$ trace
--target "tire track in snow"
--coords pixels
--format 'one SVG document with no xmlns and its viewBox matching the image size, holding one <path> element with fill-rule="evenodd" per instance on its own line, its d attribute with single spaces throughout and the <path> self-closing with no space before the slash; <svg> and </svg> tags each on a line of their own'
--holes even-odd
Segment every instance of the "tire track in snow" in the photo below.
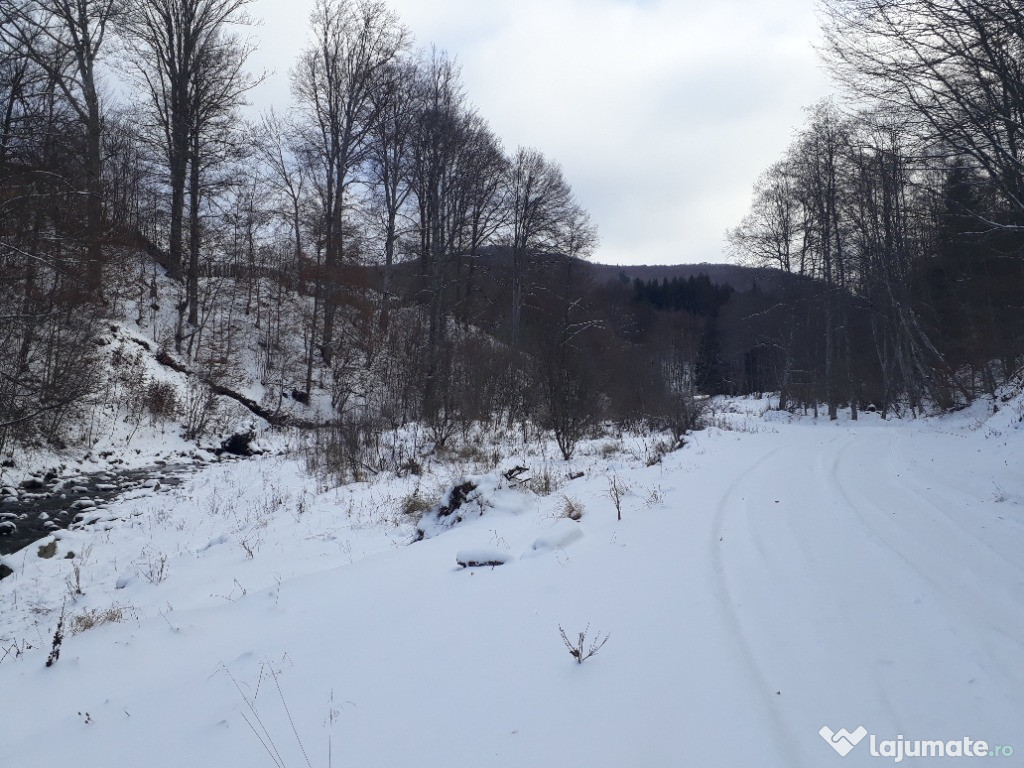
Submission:
<svg viewBox="0 0 1024 768">
<path fill-rule="evenodd" d="M 816 430 L 803 439 L 771 451 L 741 473 L 728 488 L 717 508 L 712 534 L 712 553 L 721 604 L 729 632 L 740 646 L 741 656 L 770 713 L 788 765 L 819 765 L 814 748 L 819 715 L 837 711 L 837 698 L 807 684 L 806 664 L 823 670 L 843 657 L 843 637 L 856 635 L 858 615 L 846 616 L 842 609 L 828 614 L 839 626 L 806 647 L 809 657 L 779 656 L 777 646 L 804 645 L 824 617 L 815 613 L 815 605 L 834 605 L 836 587 L 842 591 L 849 575 L 842 567 L 846 537 L 837 534 L 848 514 L 833 518 L 815 513 L 834 505 L 834 494 L 827 480 L 828 472 L 855 437 L 849 433 L 827 436 Z M 744 611 L 731 588 L 722 539 L 735 541 L 740 531 L 729 524 L 737 505 L 745 515 L 742 521 L 764 568 L 764 579 L 771 585 L 764 602 Z M 872 701 L 873 712 L 893 721 L 897 712 L 880 678 L 871 675 L 869 691 L 861 689 L 862 696 L 850 700 Z M 787 706 L 781 709 L 775 691 L 780 681 L 796 684 L 796 698 L 787 699 Z M 761 658 L 771 665 L 776 685 L 771 685 Z M 771 617 L 790 613 L 796 620 L 778 623 Z M 771 502 L 773 490 L 786 505 L 775 509 Z M 771 478 L 792 478 L 795 470 L 801 474 L 779 487 Z M 827 543 L 839 541 L 841 550 L 829 549 Z M 761 502 L 765 508 L 760 510 L 746 498 Z M 737 499 L 747 489 L 743 505 Z M 799 486 L 795 494 L 788 483 Z"/>
<path fill-rule="evenodd" d="M 874 428 L 852 425 L 836 435 L 817 425 L 735 471 L 714 509 L 710 530 L 711 598 L 717 603 L 724 651 L 736 660 L 737 673 L 760 692 L 753 714 L 764 708 L 780 765 L 820 765 L 814 749 L 819 717 L 871 717 L 873 723 L 901 731 L 942 720 L 958 710 L 948 702 L 983 692 L 1011 706 L 1020 699 L 1022 627 L 1013 590 L 1015 582 L 989 584 L 1020 572 L 973 546 L 968 553 L 946 551 L 964 546 L 966 537 L 932 509 L 942 490 L 932 498 L 903 483 L 904 466 L 891 455 L 899 450 L 900 426 Z M 815 683 L 806 669 L 828 670 L 833 663 L 844 663 L 847 673 Z M 776 698 L 776 687 L 792 685 L 796 697 Z M 958 578 L 957 568 L 967 569 L 967 578 Z M 946 668 L 958 675 L 945 678 Z"/>
<path fill-rule="evenodd" d="M 829 446 L 835 445 L 841 437 L 845 438 L 833 453 L 819 452 L 815 462 L 818 470 L 813 476 L 820 485 L 821 508 L 827 508 L 829 500 L 834 502 L 836 496 L 833 481 L 845 455 L 862 438 L 860 434 L 847 431 L 844 436 L 837 437 L 828 442 Z M 898 708 L 892 700 L 883 682 L 877 674 L 868 675 L 870 687 L 879 710 L 883 711 L 890 722 L 895 722 L 899 720 Z M 860 616 L 855 622 L 845 615 L 845 610 L 841 610 L 850 629 L 846 630 L 852 634 L 855 626 L 859 625 Z M 865 529 L 859 521 L 853 521 L 865 534 L 866 539 L 871 541 L 873 534 Z M 854 584 L 848 584 L 846 588 L 853 588 Z M 845 588 L 840 590 L 840 594 L 847 592 Z M 872 541 L 871 546 L 877 547 L 876 543 Z M 849 538 L 843 541 L 850 542 Z M 850 506 L 847 500 L 846 506 Z M 836 522 L 841 522 L 841 518 Z"/>
<path fill-rule="evenodd" d="M 771 687 L 754 654 L 753 647 L 743 628 L 729 588 L 723 556 L 723 547 L 727 515 L 738 493 L 755 473 L 759 471 L 786 447 L 780 446 L 763 455 L 739 474 L 727 488 L 716 508 L 712 524 L 710 545 L 712 566 L 714 572 L 715 598 L 730 635 L 735 643 L 744 667 L 752 682 L 754 688 L 759 691 L 763 706 L 774 725 L 772 732 L 780 753 L 786 757 L 788 765 L 795 766 L 801 763 L 796 739 L 779 711 L 777 701 L 772 694 Z"/>
<path fill-rule="evenodd" d="M 1000 689 L 1008 701 L 1014 700 L 1024 680 L 1016 661 L 1024 647 L 1024 638 L 1019 630 L 1009 629 L 1013 616 L 1006 611 L 1019 611 L 1020 603 L 1011 590 L 1001 599 L 992 599 L 991 590 L 1003 587 L 999 577 L 984 575 L 979 589 L 972 589 L 966 580 L 949 576 L 956 570 L 945 560 L 938 566 L 937 551 L 944 552 L 946 558 L 955 557 L 959 546 L 956 535 L 940 543 L 919 544 L 913 540 L 916 535 L 935 535 L 935 528 L 920 518 L 916 523 L 916 531 L 891 520 L 893 507 L 899 505 L 902 491 L 908 493 L 913 500 L 909 510 L 933 509 L 936 505 L 927 495 L 906 487 L 903 478 L 906 468 L 898 474 L 892 459 L 898 435 L 886 434 L 888 451 L 864 449 L 862 442 L 854 442 L 844 447 L 834 462 L 829 478 L 840 497 L 856 518 L 875 547 L 887 557 L 897 561 L 929 590 L 931 598 L 943 606 L 944 625 L 972 656 L 983 674 L 992 669 L 1002 670 L 996 675 L 985 674 L 992 685 Z M 888 479 L 883 483 L 875 483 L 867 490 L 862 489 L 855 495 L 864 502 L 856 504 L 848 484 L 842 480 L 840 469 L 858 465 L 848 460 L 848 455 L 855 446 L 865 451 L 870 460 L 861 463 L 872 477 Z M 960 568 L 975 577 L 974 569 L 981 561 L 971 557 L 972 568 Z M 1003 616 L 1007 626 L 994 622 L 993 617 Z M 918 561 L 923 557 L 931 557 L 931 563 Z M 883 464 L 881 472 L 874 464 Z M 867 510 L 874 510 L 874 520 Z M 885 523 L 889 530 L 884 530 L 880 523 Z"/>
<path fill-rule="evenodd" d="M 964 599 L 958 595 L 954 596 L 946 586 L 925 566 L 915 561 L 874 524 L 863 510 L 864 505 L 855 503 L 840 477 L 839 468 L 843 458 L 857 442 L 850 441 L 836 456 L 827 477 L 838 496 L 842 498 L 844 505 L 852 511 L 873 543 L 901 562 L 933 590 L 934 594 L 941 598 L 950 610 L 965 615 L 972 624 L 982 624 L 1024 650 L 1024 640 L 1009 633 L 1002 627 L 993 623 L 989 617 L 990 610 L 976 610 L 976 605 L 981 602 L 983 596 L 977 596 L 973 599 Z M 866 493 L 861 493 L 864 502 L 885 517 L 883 506 Z M 906 486 L 896 481 L 902 478 L 892 477 L 888 487 L 902 489 Z M 921 493 L 921 506 L 934 507 L 930 500 Z M 953 541 L 946 551 L 955 552 L 957 543 Z M 890 446 L 894 441 L 893 435 L 887 435 Z M 891 462 L 885 462 L 891 474 Z M 877 456 L 879 452 L 872 452 L 871 456 Z M 877 493 L 877 484 L 872 490 Z"/>
<path fill-rule="evenodd" d="M 950 483 L 941 475 L 932 473 L 925 481 L 913 475 L 908 467 L 898 476 L 891 460 L 884 465 L 894 485 L 898 484 L 919 499 L 920 505 L 934 509 L 954 528 L 973 541 L 990 555 L 990 559 L 997 559 L 1016 574 L 1017 580 L 1024 579 L 1024 568 L 991 545 L 991 543 L 962 523 L 958 516 L 946 510 L 946 498 L 952 496 L 967 499 L 967 503 L 976 500 L 959 487 Z M 1004 519 L 1002 521 L 1018 527 L 1017 521 Z M 895 435 L 894 443 L 898 441 L 900 435 Z M 933 489 L 941 486 L 941 491 Z M 890 455 L 896 454 L 895 449 Z"/>
</svg>

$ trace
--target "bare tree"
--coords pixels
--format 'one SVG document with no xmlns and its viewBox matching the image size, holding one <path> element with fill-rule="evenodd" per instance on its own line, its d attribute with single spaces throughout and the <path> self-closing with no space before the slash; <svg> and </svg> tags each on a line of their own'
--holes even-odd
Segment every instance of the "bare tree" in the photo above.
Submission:
<svg viewBox="0 0 1024 768">
<path fill-rule="evenodd" d="M 292 126 L 273 112 L 269 112 L 258 127 L 255 143 L 258 158 L 267 167 L 269 184 L 275 193 L 277 214 L 287 222 L 291 235 L 292 262 L 289 272 L 300 295 L 304 295 L 307 276 L 305 265 L 308 260 L 305 234 L 309 229 L 309 220 L 317 215 L 312 210 L 309 178 L 311 171 L 300 148 L 290 137 Z M 316 352 L 317 327 L 321 291 L 314 290 L 312 310 L 307 314 L 308 322 L 304 330 L 305 345 L 304 392 L 311 392 Z"/>
<path fill-rule="evenodd" d="M 810 247 L 816 238 L 798 192 L 798 166 L 795 148 L 791 148 L 784 159 L 774 164 L 762 174 L 755 185 L 751 209 L 737 228 L 728 231 L 728 240 L 734 255 L 752 266 L 777 268 L 788 274 L 808 274 Z M 796 297 L 787 282 L 778 285 L 778 310 L 787 316 L 788 321 L 781 333 L 768 341 L 781 353 L 782 361 L 779 379 L 779 408 L 784 410 L 789 407 L 795 358 L 797 319 Z"/>
<path fill-rule="evenodd" d="M 728 240 L 733 251 L 752 266 L 768 266 L 778 268 L 785 272 L 803 274 L 806 269 L 807 243 L 806 230 L 802 225 L 801 210 L 796 195 L 795 163 L 789 158 L 774 164 L 760 176 L 755 185 L 751 209 L 738 226 L 728 232 Z"/>
<path fill-rule="evenodd" d="M 323 205 L 325 278 L 322 353 L 326 364 L 331 362 L 335 319 L 341 296 L 338 284 L 338 270 L 346 256 L 346 207 L 349 188 L 355 182 L 354 171 L 365 158 L 370 132 L 376 123 L 380 101 L 373 98 L 375 88 L 384 80 L 383 73 L 407 46 L 408 34 L 390 10 L 375 0 L 318 0 L 311 17 L 313 42 L 301 55 L 292 72 L 292 87 L 308 152 L 315 157 Z"/>
<path fill-rule="evenodd" d="M 250 23 L 244 9 L 253 0 L 133 0 L 124 18 L 123 33 L 128 49 L 128 65 L 144 88 L 158 135 L 155 139 L 164 156 L 170 190 L 170 219 L 167 268 L 172 277 L 181 279 L 185 265 L 185 247 L 186 195 L 191 187 L 195 193 L 194 181 L 189 179 L 190 164 L 197 170 L 203 159 L 194 159 L 203 128 L 209 127 L 210 115 L 237 104 L 238 96 L 252 83 L 240 71 L 248 50 L 225 32 L 228 26 Z"/>
<path fill-rule="evenodd" d="M 413 148 L 412 138 L 415 130 L 419 109 L 417 80 L 419 75 L 414 61 L 395 61 L 381 69 L 379 79 L 371 95 L 375 103 L 376 119 L 371 128 L 368 160 L 375 215 L 381 235 L 384 265 L 384 279 L 382 301 L 382 323 L 387 326 L 393 281 L 393 270 L 400 233 L 399 217 L 414 190 L 408 174 Z"/>
<path fill-rule="evenodd" d="M 538 276 L 538 290 L 546 294 L 547 301 L 540 301 L 547 316 L 547 322 L 541 321 L 539 337 L 535 343 L 540 362 L 543 405 L 540 422 L 551 429 L 564 458 L 571 458 L 577 443 L 594 422 L 598 414 L 595 402 L 598 389 L 598 366 L 594 364 L 594 339 L 602 323 L 588 308 L 588 276 L 584 260 L 591 256 L 598 243 L 597 230 L 584 210 L 572 202 L 565 210 L 559 256 L 549 255 L 546 280 Z"/>
<path fill-rule="evenodd" d="M 854 225 L 852 234 L 857 250 L 861 293 L 870 299 L 872 333 L 882 379 L 884 406 L 894 405 L 902 395 L 914 410 L 922 405 L 926 397 L 945 408 L 954 405 L 954 380 L 943 356 L 936 348 L 922 326 L 915 304 L 913 262 L 921 259 L 914 220 L 920 217 L 912 198 L 912 160 L 904 148 L 908 138 L 903 127 L 891 121 L 870 120 L 862 125 L 851 153 L 856 175 L 851 181 L 850 219 Z"/>
<path fill-rule="evenodd" d="M 526 278 L 530 259 L 540 253 L 556 249 L 565 218 L 572 208 L 572 191 L 564 177 L 560 166 L 535 149 L 520 148 L 512 160 L 510 168 L 508 202 L 510 209 L 510 226 L 509 241 L 512 259 L 511 311 L 510 326 L 511 336 L 514 341 L 518 339 L 526 290 Z"/>
<path fill-rule="evenodd" d="M 456 299 L 461 318 L 467 323 L 475 316 L 476 271 L 477 263 L 481 250 L 486 244 L 494 242 L 498 234 L 508 225 L 509 207 L 507 203 L 509 162 L 498 139 L 480 116 L 472 115 L 467 128 L 464 169 L 466 203 L 465 208 L 466 224 L 459 249 L 467 255 L 466 276 L 456 275 L 461 293 Z M 461 259 L 456 266 L 461 268 Z"/>
<path fill-rule="evenodd" d="M 825 101 L 811 107 L 809 123 L 801 133 L 797 158 L 802 201 L 816 236 L 811 252 L 814 257 L 813 274 L 825 284 L 822 298 L 824 323 L 825 369 L 824 373 L 825 395 L 830 419 L 837 419 L 838 403 L 842 398 L 838 373 L 840 347 L 845 341 L 846 319 L 839 296 L 853 280 L 847 269 L 846 228 L 842 216 L 842 165 L 849 142 L 849 127 L 832 103 Z"/>
<path fill-rule="evenodd" d="M 189 171 L 188 186 L 189 208 L 189 257 L 186 271 L 187 283 L 188 324 L 194 328 L 198 325 L 200 253 L 203 240 L 202 223 L 202 201 L 208 176 L 213 169 L 241 155 L 245 148 L 238 126 L 237 111 L 244 103 L 244 95 L 257 82 L 244 69 L 251 47 L 236 36 L 228 34 L 220 27 L 203 37 L 196 55 L 194 73 L 188 88 L 192 123 L 189 132 Z"/>
<path fill-rule="evenodd" d="M 983 229 L 1024 228 L 1024 57 L 1024 11 L 1016 0 L 827 0 L 823 3 L 826 39 L 825 50 L 831 69 L 855 93 L 882 105 L 889 112 L 894 112 L 920 136 L 935 142 L 936 148 L 971 160 L 989 176 L 1012 213 L 1005 218 L 985 216 L 983 211 L 975 212 Z"/>
<path fill-rule="evenodd" d="M 76 115 L 85 133 L 84 174 L 86 205 L 85 243 L 85 275 L 91 291 L 99 291 L 102 283 L 103 256 L 102 252 L 103 212 L 102 190 L 103 158 L 102 152 L 103 122 L 98 67 L 110 27 L 123 11 L 123 0 L 0 0 L 0 33 L 7 45 L 21 48 L 48 76 Z"/>
<path fill-rule="evenodd" d="M 451 367 L 450 352 L 446 340 L 450 302 L 451 269 L 459 257 L 458 249 L 466 223 L 466 177 L 461 171 L 465 162 L 469 123 L 472 118 L 466 104 L 458 67 L 450 58 L 435 51 L 430 61 L 422 66 L 418 90 L 419 110 L 415 127 L 409 173 L 416 204 L 421 296 L 427 307 L 429 322 L 426 348 L 424 352 L 424 410 L 432 418 L 446 419 L 452 403 L 445 370 Z"/>
<path fill-rule="evenodd" d="M 4 6 L 0 20 L 0 86 L 2 121 L 0 125 L 0 183 L 4 183 L 7 178 L 9 159 L 15 151 L 15 145 L 21 143 L 21 136 L 28 131 L 27 120 L 30 110 L 31 93 L 42 74 L 42 70 L 27 53 L 9 15 L 9 9 Z"/>
</svg>

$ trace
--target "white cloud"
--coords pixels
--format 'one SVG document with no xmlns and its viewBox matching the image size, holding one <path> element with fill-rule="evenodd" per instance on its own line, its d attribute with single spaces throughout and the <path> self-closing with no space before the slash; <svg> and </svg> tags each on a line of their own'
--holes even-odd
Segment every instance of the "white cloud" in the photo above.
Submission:
<svg viewBox="0 0 1024 768">
<path fill-rule="evenodd" d="M 535 146 L 562 164 L 580 199 L 602 230 L 602 248 L 597 257 L 605 262 L 668 263 L 722 259 L 723 232 L 743 215 L 755 177 L 782 153 L 806 106 L 830 91 L 811 45 L 817 34 L 813 0 L 525 0 L 481 3 L 477 0 L 395 0 L 391 4 L 422 45 L 435 44 L 460 60 L 469 97 L 512 151 L 518 145 Z M 256 0 L 251 11 L 267 20 L 257 35 L 263 39 L 259 65 L 278 70 L 256 97 L 281 105 L 287 100 L 287 70 L 303 43 L 310 0 L 284 3 Z"/>
</svg>

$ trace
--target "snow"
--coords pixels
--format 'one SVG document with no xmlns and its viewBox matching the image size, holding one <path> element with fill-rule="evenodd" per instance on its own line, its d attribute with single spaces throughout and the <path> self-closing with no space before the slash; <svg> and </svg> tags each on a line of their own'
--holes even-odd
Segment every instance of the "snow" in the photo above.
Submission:
<svg viewBox="0 0 1024 768">
<path fill-rule="evenodd" d="M 503 472 L 433 465 L 423 477 L 382 477 L 338 488 L 306 476 L 300 456 L 276 455 L 200 467 L 178 487 L 137 489 L 101 512 L 105 527 L 56 532 L 57 556 L 41 559 L 35 544 L 3 560 L 15 573 L 0 582 L 0 685 L 6 703 L 0 741 L 0 765 L 22 768 L 62 765 L 251 766 L 276 764 L 261 743 L 271 739 L 283 765 L 337 765 L 672 765 L 785 767 L 872 764 L 866 737 L 843 759 L 818 732 L 853 734 L 861 726 L 878 739 L 985 739 L 991 744 L 1018 744 L 1024 701 L 1024 440 L 1020 400 L 989 402 L 943 418 L 885 421 L 874 415 L 836 422 L 765 412 L 766 401 L 750 399 L 721 406 L 716 424 L 652 467 L 643 440 L 627 438 L 614 456 L 597 440 L 569 463 L 520 454 L 513 461 L 540 473 L 542 461 L 562 486 L 547 496 L 505 479 Z M 56 664 L 44 666 L 62 605 L 67 617 L 117 616 L 65 638 Z M 565 650 L 558 627 L 572 638 L 589 626 L 588 639 L 611 635 L 599 654 L 579 665 Z M 475 485 L 458 523 L 438 523 L 437 506 L 467 479 Z M 416 492 L 440 502 L 420 522 L 403 512 L 403 502 Z M 503 567 L 458 568 L 465 555 L 508 558 Z M 610 474 L 625 488 L 620 522 L 608 490 Z M 579 522 L 561 517 L 565 493 L 585 510 Z M 429 536 L 412 544 L 423 522 L 433 522 Z"/>
<path fill-rule="evenodd" d="M 534 540 L 527 555 L 532 555 L 543 552 L 564 548 L 583 537 L 583 530 L 581 525 L 568 519 L 564 518 L 553 523 L 547 532 Z"/>
</svg>

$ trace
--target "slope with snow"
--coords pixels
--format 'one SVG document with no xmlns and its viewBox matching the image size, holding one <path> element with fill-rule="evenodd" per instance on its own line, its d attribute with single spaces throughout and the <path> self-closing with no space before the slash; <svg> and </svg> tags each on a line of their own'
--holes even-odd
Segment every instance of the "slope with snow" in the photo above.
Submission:
<svg viewBox="0 0 1024 768">
<path fill-rule="evenodd" d="M 56 558 L 40 559 L 34 546 L 5 559 L 16 573 L 0 583 L 0 658 L 0 690 L 6 703 L 0 735 L 0 765 L 18 768 L 59 765 L 242 766 L 557 765 L 852 766 L 876 764 L 865 740 L 841 758 L 818 732 L 863 727 L 880 739 L 985 739 L 994 745 L 1019 743 L 1024 704 L 1024 472 L 1024 433 L 1016 400 L 991 417 L 983 405 L 947 418 L 884 422 L 876 416 L 833 423 L 758 411 L 758 401 L 741 401 L 714 427 L 650 468 L 638 451 L 611 457 L 596 443 L 570 463 L 554 463 L 555 474 L 586 473 L 545 497 L 492 471 L 473 476 L 478 489 L 461 522 L 412 545 L 416 526 L 399 511 L 417 484 L 435 497 L 465 477 L 456 471 L 326 489 L 303 475 L 296 460 L 280 456 L 203 469 L 177 489 L 121 501 L 121 520 L 104 530 L 60 533 Z M 62 603 L 69 618 L 120 607 L 122 619 L 66 636 L 55 665 L 44 667 Z M 611 634 L 600 653 L 577 665 L 561 642 L 559 626 L 572 638 L 589 625 L 588 639 Z M 459 567 L 458 554 L 507 559 L 497 567 Z M 620 523 L 608 492 L 610 475 L 626 490 Z M 579 523 L 560 518 L 565 494 L 585 508 Z M 521 455 L 514 462 L 537 466 L 540 457 Z"/>
</svg>

